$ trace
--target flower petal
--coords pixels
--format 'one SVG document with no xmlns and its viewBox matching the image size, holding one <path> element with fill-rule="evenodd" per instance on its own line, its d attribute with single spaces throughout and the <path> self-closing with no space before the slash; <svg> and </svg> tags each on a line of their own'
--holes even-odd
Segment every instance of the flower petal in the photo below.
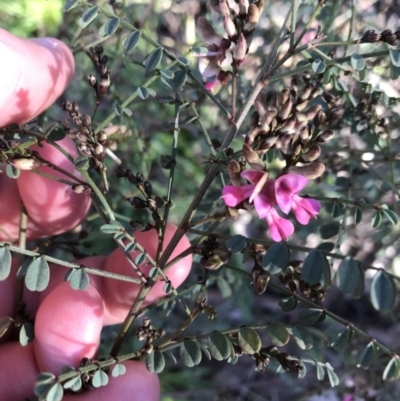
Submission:
<svg viewBox="0 0 400 401">
<path fill-rule="evenodd" d="M 282 240 L 287 240 L 289 236 L 294 233 L 294 227 L 291 221 L 285 219 L 278 215 L 277 211 L 273 208 L 271 208 L 269 213 L 266 217 L 267 222 L 269 227 L 269 231 L 272 239 L 277 242 L 279 242 Z"/>
<path fill-rule="evenodd" d="M 234 186 L 228 185 L 224 187 L 222 192 L 223 196 L 221 197 L 227 206 L 234 207 L 246 199 L 249 198 L 255 186 L 248 184 L 250 185 L 238 186 Z"/>
<path fill-rule="evenodd" d="M 279 207 L 284 213 L 288 214 L 292 206 L 292 201 L 293 195 L 298 193 L 302 189 L 306 186 L 308 180 L 304 176 L 296 174 L 286 174 L 276 179 L 275 186 L 276 200 Z"/>
<path fill-rule="evenodd" d="M 249 181 L 253 184 L 256 185 L 264 176 L 265 175 L 269 173 L 257 170 L 253 170 L 249 169 L 251 170 L 246 170 L 241 173 L 241 176 Z"/>
<path fill-rule="evenodd" d="M 265 218 L 270 212 L 273 207 L 274 203 L 264 194 L 262 193 L 257 195 L 254 199 L 254 205 L 256 210 L 259 217 L 260 218 Z"/>
<path fill-rule="evenodd" d="M 301 224 L 306 225 L 308 224 L 311 218 L 315 218 L 319 211 L 321 207 L 319 202 L 313 199 L 302 198 L 296 195 L 293 198 L 293 202 L 292 207 L 296 218 Z"/>
</svg>

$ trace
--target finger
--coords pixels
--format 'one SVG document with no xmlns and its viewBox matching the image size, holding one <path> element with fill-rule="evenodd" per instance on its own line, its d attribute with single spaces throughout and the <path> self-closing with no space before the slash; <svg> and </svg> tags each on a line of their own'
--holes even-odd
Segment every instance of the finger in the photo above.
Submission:
<svg viewBox="0 0 400 401">
<path fill-rule="evenodd" d="M 126 317 L 130 309 L 140 290 L 140 285 L 118 280 L 103 279 L 103 291 L 106 311 L 104 324 L 112 324 L 121 323 Z M 106 271 L 112 272 L 125 275 L 132 277 L 138 277 L 129 263 L 121 250 L 117 249 L 108 257 L 105 267 Z M 192 256 L 190 255 L 180 260 L 166 271 L 166 275 L 176 289 L 186 278 L 190 271 L 192 263 Z M 145 232 L 135 232 L 135 237 L 139 244 L 142 245 L 148 254 L 154 259 L 156 255 L 158 244 L 157 230 L 153 229 Z M 165 281 L 159 281 L 152 288 L 144 301 L 143 306 L 145 306 L 155 302 L 162 297 L 166 295 L 164 291 Z M 171 260 L 189 247 L 190 243 L 187 237 L 183 236 L 174 250 L 169 260 Z M 171 224 L 167 224 L 163 246 L 164 251 L 175 232 L 177 227 Z M 146 262 L 139 266 L 141 272 L 147 275 L 153 266 Z M 134 250 L 131 254 L 133 261 L 140 252 Z"/>
<path fill-rule="evenodd" d="M 24 399 L 33 396 L 33 391 L 37 375 L 40 373 L 36 363 L 33 344 L 29 344 L 23 348 L 18 342 L 12 342 L 0 346 L 0 365 L 2 368 L 0 378 L 0 400 L 5 401 L 15 401 Z"/>
<path fill-rule="evenodd" d="M 0 28 L 0 52 L 3 61 L 1 68 L 0 85 L 1 89 L 0 94 L 0 128 L 14 123 L 23 124 L 35 117 L 48 108 L 63 92 L 72 78 L 74 70 L 74 60 L 72 54 L 66 45 L 56 39 L 50 38 L 43 38 L 31 40 L 19 38 Z"/>
<path fill-rule="evenodd" d="M 41 233 L 43 236 L 54 235 L 69 231 L 81 223 L 86 215 L 91 203 L 89 194 L 78 194 L 73 191 L 71 186 L 52 180 L 29 171 L 22 171 L 17 181 L 20 194 L 26 208 L 29 218 L 36 224 L 42 228 Z M 41 157 L 62 169 L 72 174 L 76 177 L 81 178 L 80 174 L 76 171 L 75 167 L 58 149 L 47 143 L 43 142 L 43 148 L 36 145 L 30 149 L 40 153 Z M 77 151 L 74 143 L 68 136 L 56 143 L 75 159 L 77 156 Z M 46 166 L 40 166 L 39 170 L 57 177 L 72 181 L 72 179 L 64 174 Z"/>
<path fill-rule="evenodd" d="M 144 364 L 136 361 L 127 361 L 123 363 L 127 370 L 125 374 L 116 378 L 111 377 L 108 385 L 104 387 L 81 394 L 66 395 L 62 401 L 107 401 L 111 400 L 116 401 L 158 401 L 160 397 L 160 386 L 158 377 L 156 374 L 148 372 Z"/>
<path fill-rule="evenodd" d="M 43 301 L 38 310 L 35 322 L 35 334 L 34 347 L 38 365 L 41 371 L 48 371 L 58 375 L 62 367 L 66 365 L 77 367 L 83 357 L 93 358 L 100 342 L 100 334 L 103 323 L 103 302 L 97 290 L 91 285 L 84 291 L 72 289 L 69 283 L 62 283 L 53 290 Z"/>
</svg>

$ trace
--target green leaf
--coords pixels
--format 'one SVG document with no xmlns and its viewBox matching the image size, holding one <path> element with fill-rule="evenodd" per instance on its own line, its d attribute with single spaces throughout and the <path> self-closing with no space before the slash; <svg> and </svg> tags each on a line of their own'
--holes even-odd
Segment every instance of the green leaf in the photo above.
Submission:
<svg viewBox="0 0 400 401">
<path fill-rule="evenodd" d="M 320 59 L 315 59 L 317 60 L 314 60 L 311 66 L 313 71 L 317 74 L 323 74 L 326 69 L 326 65 L 324 61 Z"/>
<path fill-rule="evenodd" d="M 193 46 L 191 50 L 195 53 L 199 55 L 207 55 L 209 51 L 206 47 L 201 47 Z"/>
<path fill-rule="evenodd" d="M 395 302 L 396 294 L 396 290 L 395 285 L 392 278 L 383 270 L 379 270 L 375 275 L 372 281 L 370 294 L 372 303 L 375 309 L 380 310 L 388 310 L 392 308 Z"/>
<path fill-rule="evenodd" d="M 95 6 L 87 9 L 82 15 L 79 21 L 79 24 L 80 28 L 84 29 L 88 26 L 89 26 L 91 22 L 93 22 L 96 18 L 97 17 L 99 8 L 96 6 Z"/>
<path fill-rule="evenodd" d="M 273 344 L 277 346 L 281 346 L 286 345 L 290 338 L 290 335 L 285 326 L 278 324 L 269 324 L 266 329 L 266 332 L 270 340 Z"/>
<path fill-rule="evenodd" d="M 340 224 L 337 222 L 330 222 L 332 223 L 325 224 L 321 226 L 319 230 L 321 235 L 322 239 L 328 239 L 333 237 L 338 234 L 339 234 L 340 230 Z"/>
<path fill-rule="evenodd" d="M 298 318 L 299 323 L 305 326 L 310 326 L 315 325 L 320 323 L 324 320 L 326 315 L 322 309 L 310 308 L 299 313 Z"/>
<path fill-rule="evenodd" d="M 317 361 L 316 362 L 317 379 L 320 381 L 324 380 L 325 372 L 322 364 Z"/>
<path fill-rule="evenodd" d="M 63 10 L 65 12 L 67 12 L 71 10 L 77 6 L 79 2 L 79 0 L 68 0 L 66 4 L 64 5 Z"/>
<path fill-rule="evenodd" d="M 383 380 L 388 381 L 398 379 L 400 376 L 400 360 L 398 355 L 394 355 L 391 359 L 387 365 L 383 373 Z"/>
<path fill-rule="evenodd" d="M 170 80 L 174 78 L 174 73 L 170 70 L 165 69 L 161 69 L 160 72 L 161 76 L 162 75 L 166 78 Z"/>
<path fill-rule="evenodd" d="M 250 328 L 245 326 L 240 328 L 238 335 L 239 346 L 241 347 L 244 352 L 251 355 L 257 352 L 261 349 L 262 343 L 260 338 L 257 332 Z"/>
<path fill-rule="evenodd" d="M 360 279 L 360 270 L 356 261 L 351 257 L 347 257 L 343 259 L 339 266 L 336 277 L 337 286 L 341 289 L 342 292 L 347 293 L 353 293 L 357 287 Z"/>
<path fill-rule="evenodd" d="M 25 277 L 25 284 L 27 288 L 31 291 L 42 291 L 47 288 L 49 282 L 50 276 L 50 270 L 47 262 L 45 258 L 41 256 L 33 260 L 30 264 L 27 270 Z"/>
<path fill-rule="evenodd" d="M 351 66 L 356 70 L 361 71 L 365 69 L 366 64 L 364 59 L 361 55 L 357 54 L 353 54 L 350 59 Z"/>
<path fill-rule="evenodd" d="M 125 251 L 129 253 L 133 251 L 136 247 L 136 243 L 132 242 L 130 242 L 125 245 Z"/>
<path fill-rule="evenodd" d="M 92 379 L 92 383 L 93 387 L 98 388 L 104 386 L 105 386 L 108 384 L 109 378 L 107 374 L 102 370 L 97 370 Z"/>
<path fill-rule="evenodd" d="M 163 354 L 163 353 L 158 350 L 155 350 L 149 354 L 148 355 L 146 359 L 146 365 L 149 372 L 156 373 L 160 373 L 164 370 L 165 366 L 165 358 Z"/>
<path fill-rule="evenodd" d="M 245 247 L 246 245 L 246 239 L 244 236 L 240 235 L 234 235 L 228 240 L 227 245 L 228 249 L 234 254 L 241 252 Z"/>
<path fill-rule="evenodd" d="M 9 274 L 10 274 L 11 268 L 12 259 L 11 254 L 7 246 L 3 246 L 1 247 L 0 248 L 0 281 L 3 281 L 8 278 Z"/>
<path fill-rule="evenodd" d="M 89 281 L 89 276 L 83 268 L 79 268 L 81 269 L 74 269 L 73 273 L 69 276 L 69 282 L 71 287 L 76 290 L 86 290 L 89 285 L 90 279 Z"/>
<path fill-rule="evenodd" d="M 133 50 L 137 45 L 141 37 L 141 31 L 135 31 L 128 35 L 124 40 L 122 44 L 126 52 L 129 52 Z"/>
<path fill-rule="evenodd" d="M 323 242 L 319 244 L 316 249 L 317 249 L 323 252 L 330 252 L 334 250 L 335 244 L 332 242 Z"/>
<path fill-rule="evenodd" d="M 155 89 L 154 91 L 152 88 L 147 88 L 147 89 L 149 96 L 155 97 L 156 95 Z"/>
<path fill-rule="evenodd" d="M 199 341 L 198 343 L 201 349 L 206 356 L 208 360 L 212 360 L 212 357 L 208 349 L 203 343 Z M 176 365 L 176 361 L 175 359 L 175 363 Z"/>
<path fill-rule="evenodd" d="M 117 363 L 113 368 L 111 373 L 113 377 L 117 377 L 125 374 L 126 372 L 126 368 L 123 364 Z"/>
<path fill-rule="evenodd" d="M 163 52 L 162 48 L 157 48 L 152 51 L 152 52 L 148 54 L 143 63 L 143 64 L 147 71 L 152 71 L 156 69 L 158 65 L 161 61 L 162 60 Z"/>
<path fill-rule="evenodd" d="M 197 342 L 192 340 L 186 340 L 181 344 L 179 348 L 180 356 L 184 364 L 189 367 L 192 367 L 200 363 L 202 356 L 201 350 Z"/>
<path fill-rule="evenodd" d="M 182 88 L 182 87 L 185 83 L 187 78 L 187 71 L 185 70 L 179 70 L 174 74 L 174 78 L 170 80 L 171 85 L 174 90 L 178 90 Z"/>
<path fill-rule="evenodd" d="M 123 231 L 123 229 L 120 225 L 110 224 L 105 224 L 100 227 L 100 231 L 103 233 L 108 234 L 114 234 Z"/>
<path fill-rule="evenodd" d="M 367 369 L 373 364 L 374 364 L 377 358 L 378 352 L 377 345 L 376 347 L 375 341 L 370 341 L 364 349 L 361 354 L 358 360 L 357 365 L 358 368 Z"/>
<path fill-rule="evenodd" d="M 10 317 L 6 317 L 8 316 L 0 318 L 0 338 L 3 336 L 10 326 L 11 324 L 14 320 Z"/>
<path fill-rule="evenodd" d="M 117 17 L 112 17 L 107 23 L 104 27 L 105 36 L 106 35 L 111 35 L 115 33 L 118 28 L 120 23 L 120 19 Z"/>
<path fill-rule="evenodd" d="M 331 387 L 334 387 L 338 385 L 339 383 L 340 382 L 338 377 L 334 371 L 332 366 L 327 362 L 325 365 L 326 367 L 327 372 Z"/>
<path fill-rule="evenodd" d="M 42 399 L 45 401 L 61 401 L 61 398 L 62 400 L 64 394 L 62 385 L 59 383 L 54 383 L 47 392 L 44 398 Z"/>
<path fill-rule="evenodd" d="M 390 210 L 388 206 L 386 204 L 382 204 L 384 205 L 381 205 L 382 211 L 383 213 L 389 221 L 390 223 L 394 225 L 397 224 L 398 220 L 398 216 L 397 215 L 394 211 Z"/>
<path fill-rule="evenodd" d="M 180 56 L 182 57 L 178 57 L 177 60 L 180 64 L 186 67 L 187 66 L 190 64 L 187 58 Z"/>
<path fill-rule="evenodd" d="M 290 252 L 288 248 L 284 242 L 279 242 L 274 244 L 269 248 L 267 252 L 263 257 L 260 263 L 263 269 L 269 272 L 270 274 L 275 275 L 281 272 L 287 265 L 289 261 Z"/>
<path fill-rule="evenodd" d="M 32 324 L 28 322 L 25 322 L 21 327 L 19 333 L 19 340 L 21 345 L 24 346 L 28 345 L 30 343 L 34 340 L 34 329 Z"/>
<path fill-rule="evenodd" d="M 359 79 L 360 81 L 364 81 L 366 77 L 367 73 L 367 68 L 365 68 L 359 71 Z"/>
<path fill-rule="evenodd" d="M 148 91 L 146 87 L 138 87 L 137 90 L 138 96 L 142 99 L 144 100 L 145 99 L 149 96 Z"/>
<path fill-rule="evenodd" d="M 163 289 L 164 293 L 168 294 L 169 293 L 170 293 L 172 289 L 172 285 L 171 282 L 167 282 L 164 286 Z"/>
<path fill-rule="evenodd" d="M 231 347 L 230 346 L 230 340 L 223 334 L 219 332 L 213 332 L 208 339 L 208 348 L 210 353 L 213 358 L 219 361 L 226 359 L 230 356 Z"/>
<path fill-rule="evenodd" d="M 64 389 L 69 389 L 73 391 L 74 392 L 78 392 L 82 387 L 82 380 L 80 376 L 78 376 L 69 380 L 63 384 Z"/>
<path fill-rule="evenodd" d="M 290 312 L 294 310 L 297 306 L 299 301 L 295 298 L 292 296 L 290 297 L 281 299 L 279 302 L 279 306 L 281 307 L 282 311 L 286 312 Z"/>
<path fill-rule="evenodd" d="M 355 210 L 354 218 L 355 224 L 359 224 L 361 222 L 362 218 L 362 211 L 360 207 L 359 209 L 358 205 L 355 209 Z"/>
<path fill-rule="evenodd" d="M 382 219 L 382 213 L 377 211 L 371 220 L 371 227 L 373 228 L 377 228 L 381 225 Z"/>
<path fill-rule="evenodd" d="M 140 253 L 136 256 L 135 260 L 135 264 L 138 265 L 142 265 L 140 264 L 144 263 L 145 259 L 146 259 L 146 255 L 144 253 Z"/>
<path fill-rule="evenodd" d="M 303 379 L 306 375 L 306 365 L 300 360 L 299 359 L 299 364 L 301 369 L 300 369 L 298 373 L 298 377 L 299 379 Z"/>
<path fill-rule="evenodd" d="M 353 293 L 353 297 L 356 299 L 360 298 L 363 295 L 364 291 L 364 286 L 365 274 L 363 270 L 358 265 L 359 271 L 359 279 L 356 287 Z"/>
<path fill-rule="evenodd" d="M 396 49 L 390 49 L 389 52 L 391 63 L 396 67 L 400 67 L 400 52 Z"/>
<path fill-rule="evenodd" d="M 318 283 L 324 283 L 325 286 L 329 285 L 331 276 L 329 263 L 324 255 L 317 249 L 312 249 L 309 253 L 303 263 L 302 272 L 302 276 L 304 280 L 310 285 L 314 285 Z"/>
<path fill-rule="evenodd" d="M 350 325 L 344 328 L 337 336 L 335 340 L 333 341 L 331 345 L 337 349 L 337 350 L 342 351 L 344 350 L 350 341 L 353 335 L 353 331 Z"/>
<path fill-rule="evenodd" d="M 312 348 L 314 344 L 314 340 L 312 334 L 308 331 L 307 327 L 301 326 L 294 326 L 293 331 L 293 335 L 296 342 L 299 347 L 304 350 Z"/>
</svg>

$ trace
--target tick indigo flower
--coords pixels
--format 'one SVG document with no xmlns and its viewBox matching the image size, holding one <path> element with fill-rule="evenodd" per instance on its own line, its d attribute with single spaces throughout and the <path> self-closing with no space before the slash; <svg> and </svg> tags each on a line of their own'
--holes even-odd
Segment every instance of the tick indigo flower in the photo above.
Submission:
<svg viewBox="0 0 400 401">
<path fill-rule="evenodd" d="M 240 186 L 232 186 L 228 185 L 223 188 L 223 194 L 222 198 L 227 206 L 234 207 L 246 200 L 253 203 L 259 218 L 266 218 L 272 239 L 276 241 L 286 240 L 294 231 L 294 226 L 290 221 L 280 216 L 274 206 L 276 206 L 287 215 L 292 209 L 296 218 L 301 224 L 307 225 L 310 219 L 316 217 L 320 209 L 320 205 L 317 200 L 303 198 L 297 194 L 306 186 L 308 180 L 303 176 L 296 174 L 287 174 L 275 179 L 268 179 L 268 173 L 256 170 L 246 170 L 240 175 L 251 183 Z"/>
</svg>

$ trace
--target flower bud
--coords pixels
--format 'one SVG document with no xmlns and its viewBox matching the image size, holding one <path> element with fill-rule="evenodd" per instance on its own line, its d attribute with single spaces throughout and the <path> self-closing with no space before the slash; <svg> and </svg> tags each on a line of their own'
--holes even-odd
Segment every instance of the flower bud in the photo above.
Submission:
<svg viewBox="0 0 400 401">
<path fill-rule="evenodd" d="M 380 40 L 390 45 L 395 46 L 397 43 L 397 39 L 395 34 L 393 34 L 391 30 L 387 29 L 383 31 L 382 30 Z"/>
<path fill-rule="evenodd" d="M 17 168 L 21 170 L 31 170 L 36 168 L 40 166 L 40 164 L 36 159 L 32 158 L 24 157 L 20 157 L 22 158 L 16 158 L 12 160 L 9 161 L 10 164 Z"/>
<path fill-rule="evenodd" d="M 318 145 L 314 144 L 306 153 L 302 155 L 301 160 L 303 162 L 307 162 L 305 163 L 311 162 L 315 160 L 319 157 L 321 153 L 321 149 Z"/>
<path fill-rule="evenodd" d="M 91 122 L 91 117 L 88 115 L 87 114 L 83 114 L 81 118 L 82 118 L 82 122 L 83 126 L 88 127 L 91 125 L 92 121 Z"/>
<path fill-rule="evenodd" d="M 219 10 L 221 15 L 225 16 L 230 14 L 230 10 L 229 6 L 227 2 L 227 0 L 219 0 Z"/>
<path fill-rule="evenodd" d="M 126 200 L 136 209 L 143 209 L 147 208 L 148 205 L 147 202 L 142 199 L 138 197 L 131 197 Z"/>
<path fill-rule="evenodd" d="M 244 30 L 250 32 L 254 30 L 258 22 L 260 15 L 260 10 L 255 4 L 251 4 L 248 9 L 247 22 L 244 27 Z"/>
<path fill-rule="evenodd" d="M 344 112 L 344 108 L 342 107 L 338 107 L 333 109 L 332 109 L 329 114 L 329 120 L 332 122 L 334 122 L 338 120 L 342 117 Z"/>
<path fill-rule="evenodd" d="M 219 0 L 210 0 L 210 4 L 213 10 L 217 12 L 219 14 L 221 13 L 219 3 L 220 3 Z"/>
<path fill-rule="evenodd" d="M 376 33 L 375 30 L 367 30 L 363 35 L 361 39 L 360 40 L 361 43 L 375 43 L 379 42 L 380 38 L 381 35 Z"/>
<path fill-rule="evenodd" d="M 313 88 L 312 85 L 308 84 L 304 87 L 302 94 L 301 93 L 300 98 L 303 101 L 307 101 L 310 96 L 311 92 Z"/>
<path fill-rule="evenodd" d="M 242 185 L 245 183 L 244 179 L 240 176 L 241 168 L 239 163 L 235 160 L 232 160 L 228 162 L 228 173 L 231 181 L 233 185 L 238 186 Z"/>
<path fill-rule="evenodd" d="M 90 194 L 92 191 L 89 185 L 79 184 L 72 186 L 72 190 L 76 193 L 81 194 Z"/>
<path fill-rule="evenodd" d="M 280 100 L 281 104 L 285 104 L 286 103 L 290 96 L 290 89 L 288 88 L 284 88 L 281 92 L 280 96 Z"/>
<path fill-rule="evenodd" d="M 319 162 L 315 161 L 310 164 L 303 166 L 294 166 L 289 168 L 289 173 L 302 175 L 309 179 L 315 179 L 319 177 L 324 173 L 325 169 L 325 165 Z"/>
<path fill-rule="evenodd" d="M 302 112 L 307 116 L 308 120 L 312 120 L 318 112 L 319 111 L 322 109 L 322 106 L 319 104 L 312 106 L 308 109 Z"/>
<path fill-rule="evenodd" d="M 234 23 L 230 16 L 229 15 L 225 15 L 223 21 L 224 28 L 226 32 L 229 39 L 230 39 L 235 36 L 236 32 L 236 28 Z"/>
<path fill-rule="evenodd" d="M 329 141 L 333 138 L 334 134 L 335 133 L 331 130 L 327 130 L 322 133 L 322 134 L 318 136 L 317 141 L 321 143 L 325 143 Z"/>
<path fill-rule="evenodd" d="M 235 221 L 239 218 L 239 213 L 237 209 L 229 207 L 226 207 L 226 214 L 225 212 L 226 217 L 230 220 Z"/>
<path fill-rule="evenodd" d="M 249 0 L 239 0 L 239 14 L 241 17 L 245 17 L 247 15 L 249 6 Z"/>
<path fill-rule="evenodd" d="M 283 105 L 280 110 L 278 114 L 278 116 L 281 120 L 285 120 L 290 115 L 292 108 L 293 103 L 292 102 L 291 98 L 289 98 Z"/>
<path fill-rule="evenodd" d="M 218 255 L 214 255 L 205 260 L 204 264 L 204 268 L 208 269 L 209 270 L 216 270 L 220 268 L 224 263 Z"/>
<path fill-rule="evenodd" d="M 250 123 L 249 121 L 250 128 L 254 128 L 258 127 L 258 126 L 260 122 L 260 116 L 258 111 L 254 111 L 251 116 L 250 119 Z"/>
<path fill-rule="evenodd" d="M 233 59 L 239 64 L 243 61 L 246 55 L 247 49 L 247 45 L 246 40 L 243 34 L 241 33 L 239 37 L 235 48 L 233 52 Z"/>
<path fill-rule="evenodd" d="M 265 170 L 265 165 L 261 159 L 259 157 L 256 151 L 246 144 L 244 144 L 242 149 L 243 153 L 244 156 L 246 160 L 250 165 L 252 169 L 263 171 Z"/>
<path fill-rule="evenodd" d="M 216 44 L 218 44 L 220 40 L 220 36 L 216 33 L 212 25 L 208 22 L 206 18 L 200 16 L 197 20 L 196 27 L 199 35 L 201 39 L 205 42 Z"/>
<path fill-rule="evenodd" d="M 92 74 L 89 74 L 87 80 L 88 78 L 88 83 L 89 83 L 91 87 L 96 88 L 97 86 L 97 81 L 96 77 Z"/>
</svg>

